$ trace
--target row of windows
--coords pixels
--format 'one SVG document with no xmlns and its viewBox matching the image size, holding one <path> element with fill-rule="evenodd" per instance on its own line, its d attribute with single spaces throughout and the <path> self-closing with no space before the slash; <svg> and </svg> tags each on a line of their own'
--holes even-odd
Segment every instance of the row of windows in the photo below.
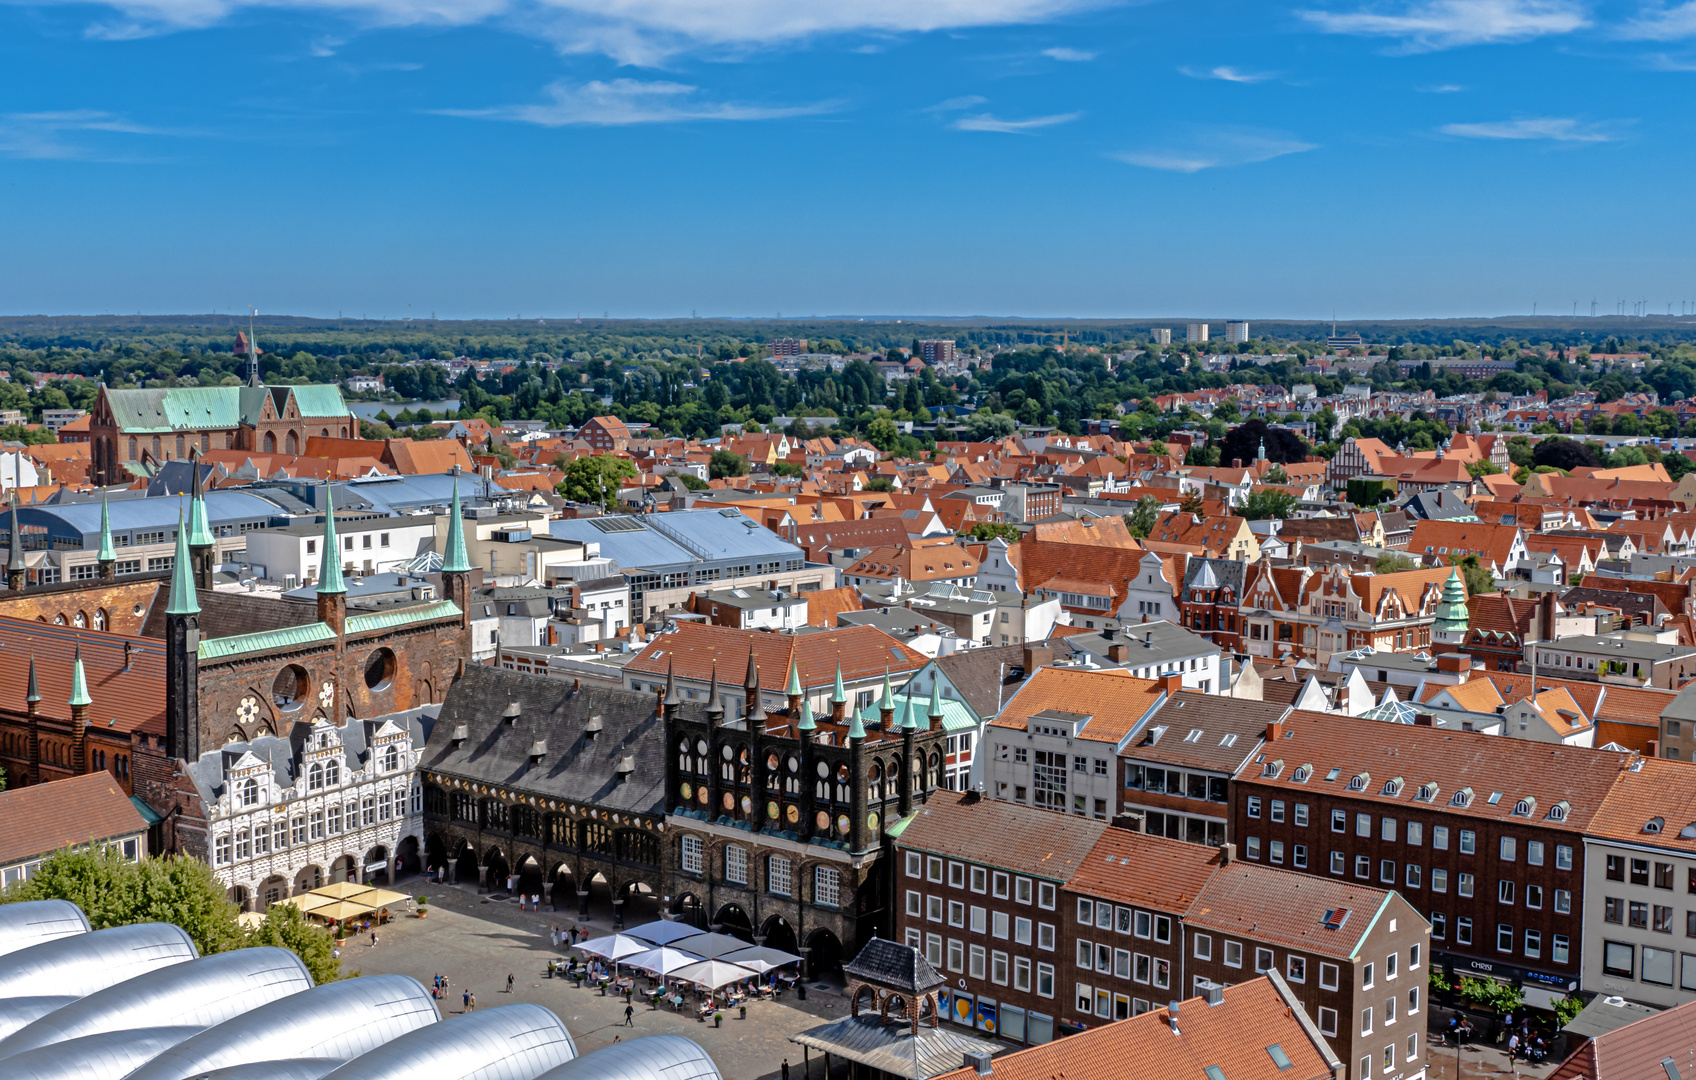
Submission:
<svg viewBox="0 0 1696 1080">
<path fill-rule="evenodd" d="M 1378 860 L 1379 883 L 1413 889 L 1428 887 L 1432 893 L 1448 893 L 1451 875 L 1449 869 L 1438 867 L 1431 868 L 1427 879 L 1426 868 L 1418 864 L 1401 865 L 1391 859 Z M 1541 910 L 1545 902 L 1545 888 L 1539 884 L 1526 884 L 1521 893 L 1515 880 L 1498 880 L 1498 903 L 1514 905 L 1517 894 L 1525 907 Z M 1472 873 L 1458 872 L 1453 875 L 1456 896 L 1468 898 L 1475 896 L 1476 878 Z M 1554 889 L 1552 898 L 1554 911 L 1559 914 L 1571 914 L 1571 890 Z M 1354 857 L 1354 876 L 1362 880 L 1372 880 L 1373 862 L 1370 856 L 1358 855 Z M 1333 875 L 1345 875 L 1348 871 L 1348 857 L 1343 851 L 1331 851 L 1328 868 Z M 1280 865 L 1285 859 L 1284 841 L 1271 841 L 1266 848 L 1267 860 Z M 1306 845 L 1294 844 L 1290 849 L 1292 866 L 1307 869 L 1308 859 Z M 1246 837 L 1244 847 L 1245 858 L 1257 860 L 1262 857 L 1262 845 L 1259 837 Z"/>
<path fill-rule="evenodd" d="M 1604 922 L 1619 925 L 1627 925 L 1636 929 L 1651 929 L 1656 932 L 1673 934 L 1676 911 L 1672 906 L 1636 901 L 1627 901 L 1621 898 L 1605 897 L 1604 902 Z M 1686 937 L 1696 938 L 1696 911 L 1686 911 L 1684 920 Z"/>
<path fill-rule="evenodd" d="M 796 896 L 793 861 L 785 856 L 769 855 L 766 859 L 766 890 L 774 895 L 789 897 Z M 813 903 L 824 906 L 841 907 L 840 873 L 836 868 L 815 865 L 813 875 Z M 724 880 L 730 884 L 744 886 L 749 884 L 749 850 L 737 845 L 727 845 L 724 850 Z M 684 873 L 705 874 L 705 847 L 700 837 L 685 835 L 681 843 L 681 865 Z"/>
<path fill-rule="evenodd" d="M 1519 946 L 1524 956 L 1531 959 L 1542 959 L 1544 955 L 1544 935 L 1540 929 L 1525 929 Z M 1567 964 L 1570 958 L 1570 936 L 1563 934 L 1553 934 L 1549 940 L 1548 960 L 1556 964 Z M 1496 927 L 1496 952 L 1511 954 L 1516 951 L 1515 929 L 1511 924 L 1501 923 Z M 1460 917 L 1455 920 L 1455 944 L 1469 946 L 1474 943 L 1474 923 L 1471 917 Z M 1433 940 L 1446 940 L 1448 935 L 1448 915 L 1442 912 L 1433 912 L 1427 917 L 1432 926 Z"/>
<path fill-rule="evenodd" d="M 1037 923 L 1025 916 L 1010 916 L 1004 912 L 990 912 L 982 906 L 971 906 L 936 895 L 925 895 L 913 889 L 905 893 L 905 912 L 910 917 L 938 923 L 946 921 L 950 927 L 969 928 L 972 933 L 984 934 L 1028 946 L 1034 943 L 1038 948 L 1051 951 L 1055 949 L 1056 927 L 1049 923 Z"/>
<path fill-rule="evenodd" d="M 1036 906 L 1051 911 L 1056 907 L 1057 888 L 1054 883 L 985 869 L 949 859 L 946 863 L 947 883 L 952 888 L 967 888 L 968 877 L 971 891 L 982 894 L 987 893 L 998 899 L 1010 899 L 1023 904 L 1032 904 L 1034 895 Z M 945 859 L 935 856 L 926 856 L 916 852 L 907 852 L 905 856 L 905 873 L 908 878 L 940 883 L 944 880 Z"/>
<path fill-rule="evenodd" d="M 1163 769 L 1126 762 L 1124 785 L 1131 789 L 1208 801 L 1222 804 L 1228 801 L 1228 778 Z M 1302 804 L 1297 824 L 1306 825 L 1306 805 Z M 1283 821 L 1282 800 L 1276 800 L 1278 815 L 1274 820 Z M 1258 816 L 1258 797 L 1251 797 L 1250 802 L 1256 806 L 1251 816 Z M 1235 734 L 1223 738 L 1235 741 Z"/>
<path fill-rule="evenodd" d="M 904 941 L 910 946 L 922 949 L 928 962 L 939 970 L 965 974 L 977 979 L 987 979 L 999 985 L 1011 985 L 1015 990 L 1052 998 L 1055 992 L 1055 967 L 1045 962 L 1033 963 L 1029 958 L 1009 955 L 999 950 L 990 951 L 979 945 L 969 945 L 963 941 L 933 933 L 927 934 L 915 928 L 907 928 Z"/>
<path fill-rule="evenodd" d="M 244 827 L 217 837 L 214 843 L 214 865 L 223 865 L 270 853 L 405 816 L 408 795 L 402 790 L 365 797 L 358 802 L 338 803 L 289 818 L 278 818 L 268 824 L 262 822 L 250 828 Z M 414 788 L 411 795 L 412 809 L 415 813 L 421 810 L 422 788 Z"/>
<path fill-rule="evenodd" d="M 1629 943 L 1603 941 L 1603 970 L 1606 975 L 1628 978 L 1637 978 L 1646 983 L 1668 986 L 1674 985 L 1675 965 L 1677 972 L 1677 985 L 1684 990 L 1696 990 L 1696 956 L 1689 953 L 1678 953 L 1658 947 L 1642 946 L 1639 966 L 1638 948 Z"/>
<path fill-rule="evenodd" d="M 1622 855 L 1610 854 L 1606 856 L 1605 876 L 1608 881 L 1627 882 L 1629 869 L 1629 883 L 1634 886 L 1651 887 L 1651 861 L 1644 858 L 1628 858 Z M 1657 861 L 1652 864 L 1652 887 L 1669 891 L 1674 889 L 1675 866 L 1671 863 Z M 1687 870 L 1687 893 L 1696 894 L 1696 866 Z"/>
</svg>

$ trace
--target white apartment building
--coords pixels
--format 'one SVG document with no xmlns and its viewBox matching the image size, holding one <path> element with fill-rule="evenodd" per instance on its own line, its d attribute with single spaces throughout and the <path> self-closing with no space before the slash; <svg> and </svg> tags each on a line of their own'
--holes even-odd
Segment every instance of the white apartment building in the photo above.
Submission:
<svg viewBox="0 0 1696 1080">
<path fill-rule="evenodd" d="M 1206 342 L 1209 338 L 1209 324 L 1203 323 L 1189 323 L 1186 327 L 1186 342 Z"/>
<path fill-rule="evenodd" d="M 344 575 L 369 575 L 394 568 L 433 548 L 435 540 L 435 519 L 430 516 L 386 517 L 345 520 L 339 517 L 335 526 L 341 547 L 340 558 Z M 246 534 L 246 558 L 254 577 L 290 588 L 317 582 L 324 557 L 322 548 L 324 528 L 322 521 L 301 521 L 284 526 L 253 530 Z"/>
<path fill-rule="evenodd" d="M 1249 341 L 1249 324 L 1245 321 L 1227 321 L 1224 341 L 1234 343 L 1245 342 Z"/>
<path fill-rule="evenodd" d="M 337 881 L 393 880 L 398 859 L 405 871 L 419 869 L 424 842 L 422 792 L 414 772 L 439 706 L 337 726 L 321 717 L 297 738 L 265 736 L 246 743 L 231 743 L 203 755 L 187 770 L 205 808 L 207 849 L 214 872 L 242 910 L 262 911 L 277 901 Z"/>
<path fill-rule="evenodd" d="M 1171 344 L 1172 340 L 1172 330 L 1169 328 L 1154 328 L 1149 331 L 1150 335 L 1150 339 L 1153 344 Z"/>
</svg>

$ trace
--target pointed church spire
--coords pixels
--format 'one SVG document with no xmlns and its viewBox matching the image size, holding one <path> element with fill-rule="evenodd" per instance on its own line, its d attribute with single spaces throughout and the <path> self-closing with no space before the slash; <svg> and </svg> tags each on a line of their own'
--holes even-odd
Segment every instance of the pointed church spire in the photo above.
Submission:
<svg viewBox="0 0 1696 1080">
<path fill-rule="evenodd" d="M 322 545 L 322 559 L 319 584 L 316 590 L 318 595 L 345 594 L 346 590 L 342 573 L 339 541 L 336 531 L 334 517 L 333 489 L 326 484 L 326 514 Z"/>
<path fill-rule="evenodd" d="M 203 548 L 213 546 L 214 540 L 209 525 L 202 484 L 198 451 L 190 455 L 191 483 L 191 494 L 188 543 L 191 548 Z"/>
<path fill-rule="evenodd" d="M 891 712 L 896 708 L 892 693 L 890 672 L 887 667 L 881 695 L 878 705 L 880 711 Z"/>
<path fill-rule="evenodd" d="M 72 708 L 85 707 L 92 704 L 92 700 L 89 694 L 87 684 L 84 666 L 79 646 L 76 650 L 72 676 L 72 686 L 71 695 L 68 703 Z"/>
<path fill-rule="evenodd" d="M 674 660 L 669 662 L 663 704 L 668 707 L 674 707 L 680 705 L 680 700 L 675 686 L 674 673 Z"/>
<path fill-rule="evenodd" d="M 759 689 L 759 676 L 754 651 L 750 649 L 744 686 L 751 696 Z"/>
<path fill-rule="evenodd" d="M 101 530 L 97 561 L 104 562 L 115 561 L 115 549 L 111 529 L 109 511 L 109 505 L 107 497 L 103 493 L 101 512 Z"/>
<path fill-rule="evenodd" d="M 850 712 L 851 720 L 847 735 L 850 740 L 863 740 L 868 736 L 862 723 L 858 709 Z"/>
<path fill-rule="evenodd" d="M 914 701 L 911 695 L 907 695 L 905 702 L 904 714 L 900 726 L 903 731 L 916 731 L 919 727 L 914 714 Z"/>
<path fill-rule="evenodd" d="M 848 699 L 844 687 L 840 663 L 836 666 L 834 685 L 831 700 L 834 703 L 845 703 Z"/>
<path fill-rule="evenodd" d="M 724 710 L 720 698 L 718 684 L 716 660 L 712 668 L 707 704 L 704 711 L 711 717 L 722 718 Z"/>
<path fill-rule="evenodd" d="M 25 701 L 29 704 L 39 703 L 42 699 L 37 678 L 35 657 L 32 652 L 29 665 L 27 688 Z"/>
<path fill-rule="evenodd" d="M 928 712 L 927 717 L 933 719 L 939 719 L 942 715 L 940 695 L 940 673 L 933 678 Z"/>
<path fill-rule="evenodd" d="M 200 610 L 190 563 L 190 555 L 187 540 L 187 531 L 183 515 L 179 511 L 179 524 L 177 532 L 176 552 L 172 571 L 170 600 L 167 610 L 167 615 L 187 615 L 198 614 Z"/>
<path fill-rule="evenodd" d="M 817 727 L 809 700 L 803 699 L 798 730 L 804 732 L 810 732 L 815 731 Z"/>
<path fill-rule="evenodd" d="M 465 573 L 471 570 L 464 541 L 461 509 L 458 488 L 458 478 L 456 473 L 453 483 L 453 491 L 450 509 L 450 518 L 444 553 L 443 573 Z"/>
<path fill-rule="evenodd" d="M 803 692 L 799 679 L 797 662 L 792 660 L 791 668 L 785 692 L 788 697 L 800 697 Z"/>
</svg>

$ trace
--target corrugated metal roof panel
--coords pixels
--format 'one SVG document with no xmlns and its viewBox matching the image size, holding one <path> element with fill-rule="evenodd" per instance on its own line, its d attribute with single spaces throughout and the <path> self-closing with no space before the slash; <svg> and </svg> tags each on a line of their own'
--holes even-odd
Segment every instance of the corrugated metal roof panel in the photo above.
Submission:
<svg viewBox="0 0 1696 1080">
<path fill-rule="evenodd" d="M 198 644 L 197 655 L 201 661 L 277 648 L 305 645 L 336 638 L 335 631 L 326 624 L 319 622 L 274 630 L 203 640 Z"/>
<path fill-rule="evenodd" d="M 351 634 L 406 625 L 446 618 L 460 618 L 463 613 L 455 603 L 444 600 L 422 606 L 351 616 L 346 619 L 346 633 Z"/>
</svg>

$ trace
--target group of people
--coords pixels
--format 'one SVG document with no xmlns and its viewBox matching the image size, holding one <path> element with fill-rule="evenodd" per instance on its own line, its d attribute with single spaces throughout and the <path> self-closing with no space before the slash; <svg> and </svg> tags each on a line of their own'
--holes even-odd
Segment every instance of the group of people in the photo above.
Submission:
<svg viewBox="0 0 1696 1080">
<path fill-rule="evenodd" d="M 574 947 L 580 938 L 586 939 L 589 935 L 574 924 L 567 930 L 563 930 L 556 924 L 550 928 L 550 938 L 552 947 L 556 949 L 566 945 L 569 939 L 569 947 Z"/>
<path fill-rule="evenodd" d="M 1514 1015 L 1510 1013 L 1505 1016 L 1497 1041 L 1504 1046 L 1508 1054 L 1510 1067 L 1516 1061 L 1539 1063 L 1545 1061 L 1550 1049 L 1543 1030 L 1534 1029 L 1529 1018 L 1522 1016 L 1516 1024 Z M 1445 1032 L 1457 1047 L 1463 1047 L 1475 1037 L 1476 1031 L 1470 1019 L 1464 1016 L 1456 1016 L 1450 1020 Z"/>
</svg>

